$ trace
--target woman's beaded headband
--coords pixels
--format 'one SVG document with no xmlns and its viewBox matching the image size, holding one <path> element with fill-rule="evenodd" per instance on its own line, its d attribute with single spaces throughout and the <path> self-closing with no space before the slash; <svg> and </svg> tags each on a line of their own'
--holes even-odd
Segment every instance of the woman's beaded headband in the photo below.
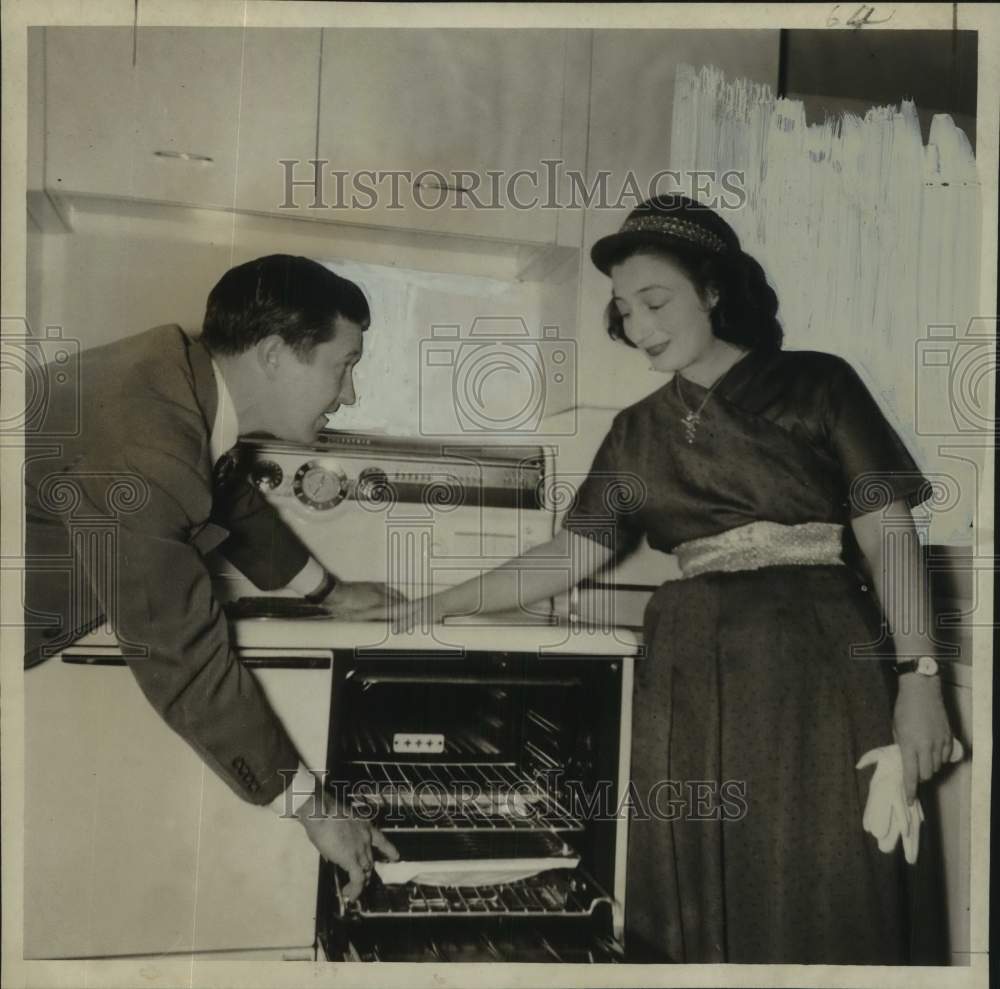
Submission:
<svg viewBox="0 0 1000 989">
<path fill-rule="evenodd" d="M 718 235 L 694 222 L 675 217 L 652 215 L 643 215 L 628 218 L 621 228 L 619 233 L 641 232 L 655 232 L 686 240 L 715 252 L 723 252 L 726 248 L 726 244 Z"/>
</svg>

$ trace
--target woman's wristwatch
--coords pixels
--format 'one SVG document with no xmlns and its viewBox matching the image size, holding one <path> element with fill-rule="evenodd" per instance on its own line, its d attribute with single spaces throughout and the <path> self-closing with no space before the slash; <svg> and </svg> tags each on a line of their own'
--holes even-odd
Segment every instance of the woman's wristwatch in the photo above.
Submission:
<svg viewBox="0 0 1000 989">
<path fill-rule="evenodd" d="M 935 659 L 927 654 L 916 659 L 899 662 L 895 663 L 893 668 L 897 674 L 901 674 L 915 672 L 924 676 L 932 677 L 938 675 L 939 671 L 939 665 Z"/>
<path fill-rule="evenodd" d="M 315 590 L 308 594 L 304 595 L 304 599 L 309 602 L 314 604 L 323 602 L 337 585 L 338 581 L 336 577 L 329 572 L 324 570 L 324 577 L 320 584 Z"/>
</svg>

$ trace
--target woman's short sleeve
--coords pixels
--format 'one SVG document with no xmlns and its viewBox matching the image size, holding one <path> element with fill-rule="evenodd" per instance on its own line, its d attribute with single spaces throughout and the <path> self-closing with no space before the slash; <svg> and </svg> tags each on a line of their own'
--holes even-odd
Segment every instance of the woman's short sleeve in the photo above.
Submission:
<svg viewBox="0 0 1000 989">
<path fill-rule="evenodd" d="M 911 507 L 925 501 L 931 492 L 931 486 L 862 380 L 847 362 L 838 359 L 829 383 L 827 431 L 833 452 L 841 467 L 851 518 L 884 508 L 893 500 L 903 500 Z"/>
<path fill-rule="evenodd" d="M 614 549 L 616 555 L 632 551 L 642 539 L 643 529 L 639 516 L 639 510 L 645 502 L 645 487 L 629 460 L 625 446 L 627 427 L 624 417 L 620 413 L 599 447 L 587 476 L 580 485 L 572 504 L 562 523 L 564 529 L 586 537 Z"/>
</svg>

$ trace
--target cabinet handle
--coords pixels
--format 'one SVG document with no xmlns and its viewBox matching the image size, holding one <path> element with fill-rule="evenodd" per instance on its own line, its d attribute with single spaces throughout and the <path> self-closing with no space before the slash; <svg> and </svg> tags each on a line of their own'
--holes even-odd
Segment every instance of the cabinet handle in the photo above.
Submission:
<svg viewBox="0 0 1000 989">
<path fill-rule="evenodd" d="M 315 670 L 328 670 L 332 666 L 329 657 L 306 657 L 290 655 L 286 656 L 262 658 L 243 657 L 239 660 L 244 667 L 255 669 Z M 127 665 L 126 660 L 120 656 L 114 655 L 75 653 L 68 655 L 64 654 L 61 658 L 63 663 L 74 665 L 107 666 L 123 667 Z"/>
<path fill-rule="evenodd" d="M 124 658 L 120 656 L 99 654 L 72 654 L 68 655 L 64 654 L 61 659 L 64 664 L 79 665 L 106 666 L 126 666 L 127 664 Z"/>
<path fill-rule="evenodd" d="M 252 669 L 314 670 L 325 670 L 331 668 L 331 661 L 329 657 L 308 657 L 289 655 L 280 657 L 258 658 L 241 657 L 240 661 L 243 666 Z"/>
<path fill-rule="evenodd" d="M 178 160 L 209 164 L 214 163 L 214 159 L 210 156 L 193 153 L 168 150 L 154 150 L 153 155 L 157 157 Z"/>
</svg>

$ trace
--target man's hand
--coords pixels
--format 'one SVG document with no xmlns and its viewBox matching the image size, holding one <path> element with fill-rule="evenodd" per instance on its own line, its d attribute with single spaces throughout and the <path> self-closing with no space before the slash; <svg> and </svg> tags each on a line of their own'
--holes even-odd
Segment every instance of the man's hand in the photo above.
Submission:
<svg viewBox="0 0 1000 989">
<path fill-rule="evenodd" d="M 333 617 L 338 618 L 361 615 L 360 613 L 386 608 L 390 601 L 405 601 L 405 596 L 389 586 L 375 582 L 338 582 L 322 603 L 329 609 Z"/>
<path fill-rule="evenodd" d="M 898 694 L 894 714 L 894 734 L 901 751 L 906 798 L 911 803 L 916 797 L 918 780 L 925 781 L 931 779 L 951 757 L 952 735 L 944 706 L 939 677 L 927 677 L 915 672 L 900 674 Z"/>
<path fill-rule="evenodd" d="M 308 800 L 296 811 L 296 816 L 303 825 L 310 840 L 324 858 L 348 872 L 349 883 L 343 889 L 345 900 L 357 899 L 370 877 L 374 866 L 374 849 L 378 850 L 391 862 L 399 859 L 398 851 L 381 832 L 367 821 L 352 816 L 350 811 L 340 808 L 329 794 L 318 792 L 316 800 Z"/>
</svg>

